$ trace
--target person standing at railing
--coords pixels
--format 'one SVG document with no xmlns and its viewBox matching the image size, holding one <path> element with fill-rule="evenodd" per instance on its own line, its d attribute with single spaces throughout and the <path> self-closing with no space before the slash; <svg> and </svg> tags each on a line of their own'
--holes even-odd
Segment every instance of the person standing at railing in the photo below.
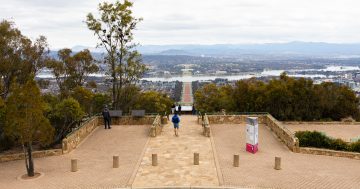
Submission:
<svg viewBox="0 0 360 189">
<path fill-rule="evenodd" d="M 106 105 L 102 113 L 103 116 L 105 129 L 111 129 L 110 123 L 111 121 L 111 117 L 107 106 Z"/>
</svg>

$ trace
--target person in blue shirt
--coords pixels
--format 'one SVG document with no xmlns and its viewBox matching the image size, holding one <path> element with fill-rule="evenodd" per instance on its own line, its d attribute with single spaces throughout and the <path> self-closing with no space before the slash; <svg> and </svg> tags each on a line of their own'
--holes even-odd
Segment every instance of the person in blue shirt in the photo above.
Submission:
<svg viewBox="0 0 360 189">
<path fill-rule="evenodd" d="M 172 121 L 174 125 L 174 128 L 175 136 L 179 136 L 178 132 L 179 128 L 180 118 L 177 113 L 176 111 L 173 117 L 172 116 Z"/>
</svg>

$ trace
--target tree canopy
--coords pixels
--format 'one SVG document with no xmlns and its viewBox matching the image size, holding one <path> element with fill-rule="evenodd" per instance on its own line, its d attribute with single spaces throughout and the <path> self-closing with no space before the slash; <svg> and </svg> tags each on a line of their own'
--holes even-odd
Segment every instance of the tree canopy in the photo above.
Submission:
<svg viewBox="0 0 360 189">
<path fill-rule="evenodd" d="M 339 86 L 333 83 L 323 83 L 315 86 L 311 80 L 302 78 L 300 79 L 291 78 L 283 75 L 278 79 L 274 79 L 266 83 L 252 79 L 248 80 L 244 80 L 236 82 L 235 86 L 226 86 L 218 87 L 213 84 L 207 85 L 195 92 L 195 102 L 198 110 L 202 112 L 217 112 L 224 108 L 229 112 L 268 112 L 278 119 L 283 120 L 301 120 L 305 121 L 320 120 L 338 120 L 350 116 L 357 120 L 360 120 L 359 104 L 359 100 L 353 91 L 347 87 L 343 86 Z"/>
<path fill-rule="evenodd" d="M 110 68 L 110 74 L 112 78 L 112 95 L 113 105 L 115 109 L 125 109 L 127 105 L 125 100 L 123 100 L 122 95 L 129 87 L 137 82 L 142 76 L 146 69 L 145 65 L 142 63 L 141 54 L 134 48 L 138 45 L 132 42 L 134 37 L 133 32 L 136 28 L 137 24 L 143 19 L 139 18 L 135 18 L 131 9 L 133 5 L 133 3 L 127 0 L 122 3 L 118 1 L 114 3 L 109 3 L 105 2 L 100 4 L 98 8 L 100 18 L 95 18 L 92 13 L 88 13 L 86 22 L 89 29 L 94 32 L 94 34 L 99 40 L 98 46 L 106 48 L 107 54 L 105 60 Z"/>
</svg>

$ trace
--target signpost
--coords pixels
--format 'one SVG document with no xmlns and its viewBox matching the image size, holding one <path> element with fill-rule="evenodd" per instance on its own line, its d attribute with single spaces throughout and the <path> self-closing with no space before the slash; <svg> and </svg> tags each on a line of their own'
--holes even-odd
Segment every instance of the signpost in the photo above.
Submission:
<svg viewBox="0 0 360 189">
<path fill-rule="evenodd" d="M 247 117 L 246 123 L 246 151 L 247 151 L 254 154 L 258 151 L 258 118 L 256 117 Z"/>
</svg>

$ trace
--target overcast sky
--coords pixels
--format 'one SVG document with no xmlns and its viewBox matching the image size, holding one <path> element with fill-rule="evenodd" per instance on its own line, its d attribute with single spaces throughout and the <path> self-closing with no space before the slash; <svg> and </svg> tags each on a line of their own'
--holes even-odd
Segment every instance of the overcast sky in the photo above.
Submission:
<svg viewBox="0 0 360 189">
<path fill-rule="evenodd" d="M 136 16 L 145 19 L 140 23 L 135 35 L 136 41 L 144 45 L 153 44 L 222 44 L 282 42 L 297 41 L 331 42 L 340 43 L 360 43 L 360 0 L 355 0 L 134 0 L 134 12 Z M 72 47 L 76 45 L 96 46 L 97 40 L 83 22 L 89 12 L 96 13 L 98 4 L 104 1 L 98 0 L 0 0 L 0 19 L 6 19 L 14 21 L 19 29 L 27 36 L 33 39 L 40 35 L 46 35 L 52 48 Z"/>
</svg>

